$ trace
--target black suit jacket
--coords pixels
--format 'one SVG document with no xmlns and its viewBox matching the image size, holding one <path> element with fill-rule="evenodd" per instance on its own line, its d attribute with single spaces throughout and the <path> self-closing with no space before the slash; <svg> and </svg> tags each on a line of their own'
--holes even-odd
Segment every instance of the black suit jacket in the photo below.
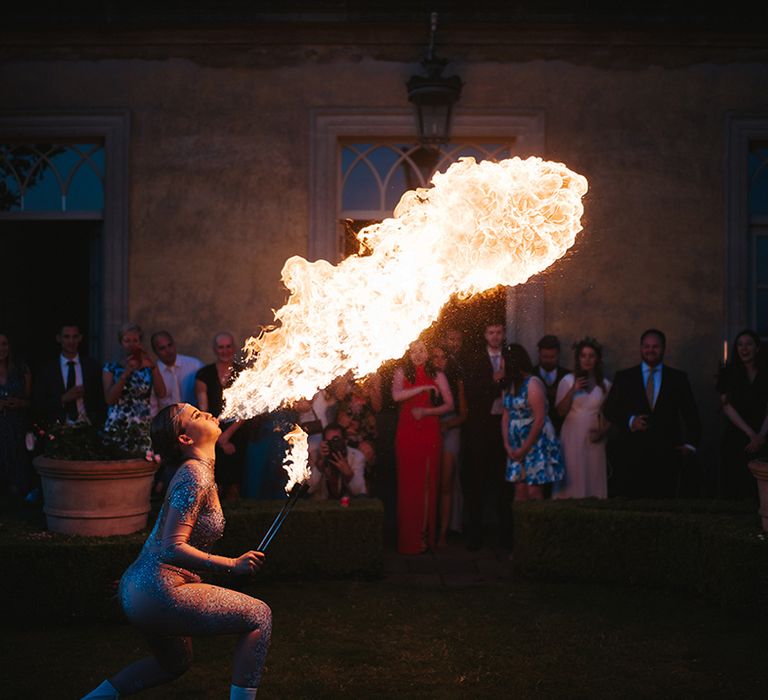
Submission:
<svg viewBox="0 0 768 700">
<path fill-rule="evenodd" d="M 462 367 L 468 412 L 467 423 L 488 422 L 494 401 L 501 396 L 501 392 L 506 385 L 506 379 L 497 382 L 493 378 L 493 366 L 484 345 L 481 350 L 466 357 Z M 501 349 L 506 371 L 510 365 L 510 357 L 505 347 Z"/>
<path fill-rule="evenodd" d="M 644 439 L 660 447 L 668 448 L 684 444 L 698 446 L 700 439 L 700 424 L 699 415 L 687 376 L 683 371 L 662 365 L 661 385 L 655 406 L 651 409 L 646 395 L 641 364 L 617 373 L 603 407 L 603 413 L 611 423 L 618 436 L 631 436 Z M 630 416 L 649 415 L 649 429 L 644 433 L 631 433 L 629 426 Z"/>
<path fill-rule="evenodd" d="M 65 419 L 66 413 L 61 401 L 62 395 L 66 392 L 59 356 L 56 359 L 42 366 L 39 371 L 37 378 L 33 377 L 33 411 L 36 419 L 46 422 L 51 422 Z M 92 424 L 98 425 L 104 422 L 106 408 L 104 396 L 101 365 L 93 359 L 81 355 L 80 360 L 83 374 L 84 400 L 87 415 Z"/>
</svg>

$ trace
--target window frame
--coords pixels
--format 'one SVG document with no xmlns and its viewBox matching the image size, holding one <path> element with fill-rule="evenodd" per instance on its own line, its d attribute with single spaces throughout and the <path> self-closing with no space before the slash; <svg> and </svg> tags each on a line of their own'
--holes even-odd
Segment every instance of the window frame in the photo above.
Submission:
<svg viewBox="0 0 768 700">
<path fill-rule="evenodd" d="M 724 312 L 723 325 L 724 339 L 730 344 L 737 333 L 744 328 L 753 327 L 755 322 L 753 302 L 757 286 L 753 267 L 755 263 L 753 250 L 755 237 L 753 228 L 765 227 L 767 217 L 756 217 L 751 221 L 748 210 L 749 175 L 747 161 L 751 142 L 757 140 L 768 141 L 768 115 L 758 115 L 748 116 L 728 114 L 727 121 L 726 170 L 726 215 L 724 245 Z"/>
</svg>

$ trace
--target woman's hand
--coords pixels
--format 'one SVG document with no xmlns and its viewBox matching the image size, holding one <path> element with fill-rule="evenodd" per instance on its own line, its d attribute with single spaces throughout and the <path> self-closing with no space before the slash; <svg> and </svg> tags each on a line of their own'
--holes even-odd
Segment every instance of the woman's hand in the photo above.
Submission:
<svg viewBox="0 0 768 700">
<path fill-rule="evenodd" d="M 130 355 L 127 359 L 125 365 L 125 369 L 123 375 L 126 380 L 136 371 L 141 368 L 142 364 L 140 358 L 135 355 Z"/>
<path fill-rule="evenodd" d="M 151 357 L 148 352 L 147 352 L 142 349 L 141 353 L 140 362 L 140 367 L 145 368 L 150 367 L 148 368 L 154 369 L 156 365 L 153 361 Z"/>
<path fill-rule="evenodd" d="M 591 428 L 588 433 L 590 442 L 594 443 L 598 443 L 602 441 L 605 437 L 607 431 L 603 430 L 599 428 Z"/>
<path fill-rule="evenodd" d="M 423 407 L 413 407 L 411 410 L 413 416 L 416 420 L 420 420 L 426 413 L 426 409 Z"/>
<path fill-rule="evenodd" d="M 754 433 L 750 436 L 750 440 L 745 449 L 746 452 L 751 454 L 757 452 L 764 446 L 766 442 L 766 437 L 758 433 Z"/>
<path fill-rule="evenodd" d="M 573 393 L 585 390 L 588 384 L 588 378 L 583 376 L 575 378 L 574 384 L 572 388 Z"/>
<path fill-rule="evenodd" d="M 521 461 L 525 457 L 526 451 L 521 448 L 517 448 L 507 447 L 506 450 L 507 454 L 512 460 L 517 461 Z"/>
<path fill-rule="evenodd" d="M 264 553 L 252 550 L 243 554 L 239 557 L 235 559 L 235 563 L 232 569 L 233 574 L 246 575 L 256 573 L 262 567 L 265 557 Z"/>
</svg>

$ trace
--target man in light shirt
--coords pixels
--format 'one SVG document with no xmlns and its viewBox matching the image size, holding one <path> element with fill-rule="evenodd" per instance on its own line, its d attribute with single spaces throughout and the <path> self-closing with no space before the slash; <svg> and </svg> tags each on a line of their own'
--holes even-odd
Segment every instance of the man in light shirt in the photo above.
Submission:
<svg viewBox="0 0 768 700">
<path fill-rule="evenodd" d="M 158 368 L 166 385 L 166 394 L 164 398 L 158 400 L 153 393 L 151 397 L 151 414 L 153 418 L 162 408 L 175 403 L 189 403 L 196 406 L 195 393 L 195 374 L 204 364 L 197 358 L 178 353 L 174 339 L 168 331 L 162 330 L 153 334 L 151 338 L 151 346 L 158 359 Z"/>
</svg>

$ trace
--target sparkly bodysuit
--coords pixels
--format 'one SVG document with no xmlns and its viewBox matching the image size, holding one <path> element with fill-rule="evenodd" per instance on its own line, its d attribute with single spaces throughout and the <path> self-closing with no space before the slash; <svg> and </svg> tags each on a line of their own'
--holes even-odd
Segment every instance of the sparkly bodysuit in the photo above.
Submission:
<svg viewBox="0 0 768 700">
<path fill-rule="evenodd" d="M 189 636 L 246 633 L 260 628 L 264 644 L 253 664 L 260 674 L 269 643 L 271 630 L 271 612 L 265 603 L 248 595 L 222 587 L 205 584 L 197 574 L 179 565 L 177 533 L 167 532 L 166 522 L 171 508 L 177 510 L 181 524 L 191 527 L 186 543 L 197 550 L 196 554 L 207 553 L 223 533 L 225 520 L 221 509 L 213 474 L 213 463 L 199 460 L 190 460 L 181 465 L 173 476 L 155 525 L 138 557 L 125 572 L 120 583 L 120 598 L 125 613 L 132 623 L 150 635 L 185 637 Z M 205 568 L 203 554 L 200 568 Z M 257 686 L 257 677 L 252 679 Z"/>
</svg>

